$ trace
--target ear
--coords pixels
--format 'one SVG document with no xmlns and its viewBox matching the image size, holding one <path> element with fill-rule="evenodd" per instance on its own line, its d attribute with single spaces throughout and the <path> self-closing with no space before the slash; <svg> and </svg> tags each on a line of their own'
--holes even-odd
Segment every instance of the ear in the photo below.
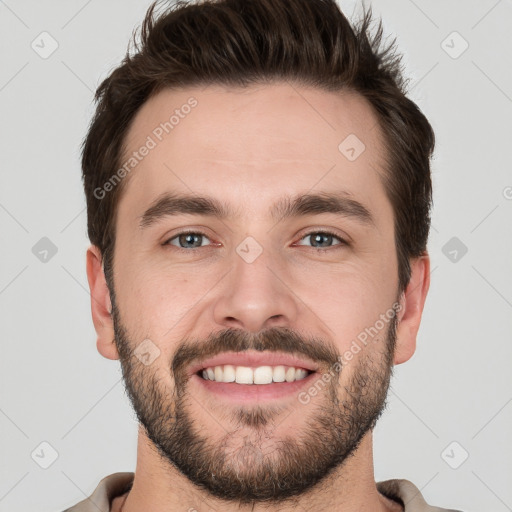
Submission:
<svg viewBox="0 0 512 512">
<path fill-rule="evenodd" d="M 416 339 L 426 298 L 430 284 L 430 259 L 428 253 L 425 252 L 422 256 L 411 260 L 411 276 L 410 281 L 406 289 L 402 294 L 400 301 L 401 308 L 398 314 L 397 338 L 394 359 L 394 364 L 400 364 L 410 359 L 414 353 L 416 348 Z"/>
<path fill-rule="evenodd" d="M 112 307 L 110 297 L 110 293 L 107 286 L 102 263 L 102 254 L 97 246 L 92 245 L 87 249 L 86 260 L 86 267 L 91 299 L 91 310 L 93 322 L 97 335 L 97 348 L 101 355 L 109 359 L 119 359 L 119 355 L 115 343 L 114 329 L 111 314 Z"/>
</svg>

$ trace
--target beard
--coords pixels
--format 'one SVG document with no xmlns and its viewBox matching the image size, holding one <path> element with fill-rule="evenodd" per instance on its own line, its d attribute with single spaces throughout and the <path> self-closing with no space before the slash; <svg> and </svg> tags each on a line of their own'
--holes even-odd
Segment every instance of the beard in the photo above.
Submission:
<svg viewBox="0 0 512 512">
<path fill-rule="evenodd" d="M 119 354 L 126 390 L 140 424 L 162 458 L 173 466 L 200 489 L 222 500 L 247 504 L 262 502 L 278 504 L 302 495 L 324 481 L 354 454 L 364 436 L 373 428 L 386 406 L 386 398 L 393 369 L 393 358 L 396 339 L 397 316 L 393 314 L 383 339 L 374 339 L 375 345 L 362 347 L 358 358 L 339 368 L 342 360 L 334 345 L 323 340 L 301 335 L 287 328 L 270 328 L 255 334 L 239 329 L 228 329 L 211 334 L 207 340 L 181 340 L 167 367 L 158 369 L 156 364 L 145 366 L 132 354 L 137 344 L 129 335 L 121 320 L 111 292 L 115 339 Z M 216 408 L 213 402 L 204 405 L 187 391 L 190 377 L 187 372 L 191 362 L 227 351 L 241 352 L 248 349 L 262 351 L 277 351 L 308 357 L 333 376 L 318 393 L 315 400 L 308 403 L 279 401 L 279 405 L 267 404 L 230 405 Z M 202 406 L 214 427 L 222 426 L 223 432 L 220 439 L 208 435 L 208 428 L 199 425 L 193 409 Z M 275 434 L 276 427 L 294 413 L 300 421 L 297 427 L 285 429 L 286 435 Z M 174 378 L 174 388 L 162 384 L 169 374 Z M 318 370 L 318 382 L 322 381 L 322 373 Z"/>
</svg>

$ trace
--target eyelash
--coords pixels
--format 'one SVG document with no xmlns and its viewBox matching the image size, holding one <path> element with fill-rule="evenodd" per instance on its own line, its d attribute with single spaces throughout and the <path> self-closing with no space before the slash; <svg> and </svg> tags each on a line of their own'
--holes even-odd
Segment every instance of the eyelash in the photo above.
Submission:
<svg viewBox="0 0 512 512">
<path fill-rule="evenodd" d="M 320 252 L 324 253 L 337 248 L 338 249 L 345 246 L 348 246 L 349 244 L 345 239 L 341 237 L 337 234 L 331 231 L 327 230 L 320 230 L 318 231 L 311 231 L 302 236 L 300 240 L 302 240 L 314 234 L 319 234 L 331 236 L 334 238 L 338 239 L 340 243 L 327 248 L 318 248 L 311 246 L 311 248 L 316 250 L 316 252 Z"/>
<path fill-rule="evenodd" d="M 327 248 L 316 248 L 312 246 L 310 248 L 317 250 L 314 252 L 319 252 L 324 253 L 335 248 L 340 248 L 344 246 L 348 246 L 350 244 L 348 242 L 337 234 L 331 231 L 327 230 L 320 230 L 316 231 L 311 231 L 303 235 L 300 239 L 301 240 L 310 236 L 314 234 L 319 234 L 331 236 L 338 239 L 340 243 Z M 183 235 L 192 234 L 199 235 L 208 239 L 209 239 L 208 235 L 202 231 L 196 230 L 186 230 L 176 234 L 172 237 L 167 240 L 163 245 L 172 245 L 174 249 L 175 249 L 181 252 L 185 252 L 190 253 L 190 251 L 195 250 L 202 248 L 202 246 L 194 248 L 184 248 L 170 244 L 171 241 Z"/>
</svg>

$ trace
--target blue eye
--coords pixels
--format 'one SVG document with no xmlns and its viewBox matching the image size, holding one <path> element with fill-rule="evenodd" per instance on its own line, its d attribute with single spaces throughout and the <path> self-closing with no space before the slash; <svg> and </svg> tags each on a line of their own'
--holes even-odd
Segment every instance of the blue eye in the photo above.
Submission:
<svg viewBox="0 0 512 512">
<path fill-rule="evenodd" d="M 301 240 L 309 238 L 312 244 L 311 247 L 319 248 L 320 251 L 325 250 L 325 247 L 329 248 L 341 245 L 347 245 L 347 242 L 343 239 L 335 234 L 327 231 L 314 231 L 305 235 Z M 332 245 L 330 245 L 334 239 L 338 239 L 340 243 Z M 324 244 L 330 244 L 328 245 L 322 245 Z M 300 245 L 305 245 L 303 244 L 297 244 Z"/>
<path fill-rule="evenodd" d="M 198 247 L 202 247 L 204 244 L 202 243 L 203 239 L 210 239 L 202 232 L 191 231 L 180 233 L 167 241 L 165 244 L 174 245 L 181 249 L 193 249 Z M 177 244 L 172 242 L 177 239 Z"/>
<path fill-rule="evenodd" d="M 163 245 L 173 245 L 179 250 L 189 250 L 213 244 L 203 243 L 207 240 L 211 242 L 205 233 L 198 231 L 184 231 L 167 240 Z M 317 252 L 324 252 L 333 247 L 345 246 L 349 243 L 334 233 L 327 231 L 312 231 L 301 238 L 300 241 L 310 238 L 311 247 L 317 249 Z M 334 240 L 338 240 L 340 242 L 332 244 Z M 309 245 L 300 243 L 296 245 Z"/>
</svg>

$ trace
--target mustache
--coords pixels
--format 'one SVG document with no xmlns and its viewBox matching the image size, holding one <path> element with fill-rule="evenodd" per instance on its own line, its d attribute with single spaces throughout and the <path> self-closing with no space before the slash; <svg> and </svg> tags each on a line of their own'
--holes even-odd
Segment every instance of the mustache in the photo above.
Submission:
<svg viewBox="0 0 512 512">
<path fill-rule="evenodd" d="M 325 365 L 328 369 L 338 362 L 341 356 L 333 343 L 314 336 L 304 336 L 290 329 L 281 327 L 265 329 L 257 333 L 253 333 L 239 329 L 230 328 L 212 333 L 203 341 L 194 341 L 186 338 L 179 346 L 172 359 L 171 367 L 174 374 L 176 383 L 181 382 L 186 379 L 186 368 L 195 361 L 209 358 L 224 352 L 241 352 L 250 350 L 288 353 L 297 356 L 304 356 L 318 363 L 320 367 Z"/>
</svg>

